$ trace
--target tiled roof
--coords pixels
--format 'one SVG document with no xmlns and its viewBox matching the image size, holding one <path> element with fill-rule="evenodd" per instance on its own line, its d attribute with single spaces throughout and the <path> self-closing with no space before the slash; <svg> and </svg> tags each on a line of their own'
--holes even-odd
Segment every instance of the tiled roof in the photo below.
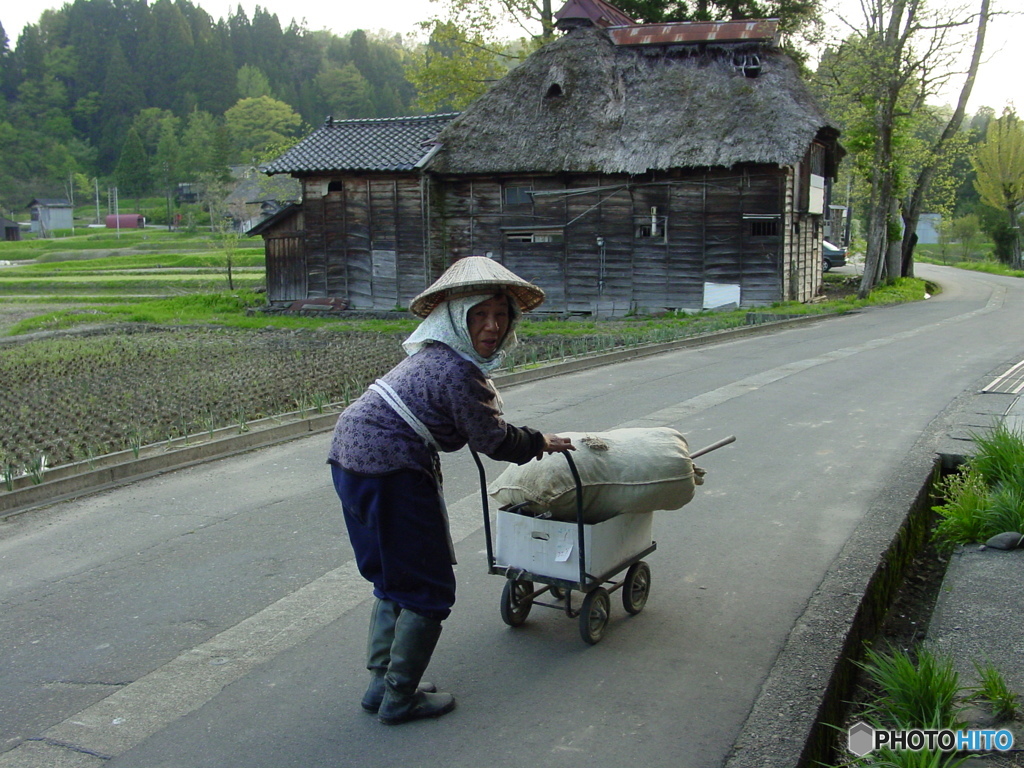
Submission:
<svg viewBox="0 0 1024 768">
<path fill-rule="evenodd" d="M 346 170 L 373 171 L 410 171 L 434 149 L 433 141 L 437 135 L 458 113 L 434 115 L 375 119 L 359 119 L 336 121 L 330 118 L 319 128 L 264 168 L 265 174 L 305 173 Z"/>
</svg>

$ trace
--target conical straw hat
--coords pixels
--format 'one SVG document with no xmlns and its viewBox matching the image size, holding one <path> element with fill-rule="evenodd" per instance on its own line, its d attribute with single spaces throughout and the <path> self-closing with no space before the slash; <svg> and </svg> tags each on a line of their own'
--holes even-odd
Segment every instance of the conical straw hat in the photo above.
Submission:
<svg viewBox="0 0 1024 768">
<path fill-rule="evenodd" d="M 482 256 L 469 256 L 456 261 L 429 287 L 412 301 L 409 310 L 419 317 L 427 317 L 437 305 L 448 299 L 491 291 L 506 293 L 515 299 L 523 312 L 532 310 L 544 302 L 545 296 L 543 289 L 524 280 L 490 258 Z"/>
</svg>

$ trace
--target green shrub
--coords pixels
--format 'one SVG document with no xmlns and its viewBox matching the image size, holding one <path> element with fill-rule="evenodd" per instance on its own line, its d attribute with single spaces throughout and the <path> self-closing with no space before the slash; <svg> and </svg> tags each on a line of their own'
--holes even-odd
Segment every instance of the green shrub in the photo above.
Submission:
<svg viewBox="0 0 1024 768">
<path fill-rule="evenodd" d="M 1003 483 L 991 491 L 989 509 L 985 517 L 985 539 L 1003 532 L 1012 531 L 1021 532 L 1024 528 L 1024 487 L 1014 483 Z"/>
<path fill-rule="evenodd" d="M 994 535 L 1008 531 L 1024 531 L 1024 436 L 1001 424 L 987 435 L 971 435 L 978 450 L 960 471 L 940 481 L 935 488 L 945 501 L 933 508 L 940 518 L 935 530 L 935 539 L 944 549 L 961 544 L 984 541 Z"/>
<path fill-rule="evenodd" d="M 940 517 L 934 533 L 935 539 L 942 547 L 947 549 L 956 545 L 982 540 L 987 529 L 986 520 L 989 508 L 989 489 L 980 473 L 968 466 L 940 480 L 935 489 L 947 501 L 932 508 Z"/>
</svg>

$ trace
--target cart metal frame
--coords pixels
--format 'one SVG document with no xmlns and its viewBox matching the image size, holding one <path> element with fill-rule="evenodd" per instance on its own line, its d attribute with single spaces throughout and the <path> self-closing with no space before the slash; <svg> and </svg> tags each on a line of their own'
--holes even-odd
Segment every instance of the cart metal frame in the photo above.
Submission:
<svg viewBox="0 0 1024 768">
<path fill-rule="evenodd" d="M 575 581 L 532 572 L 522 568 L 497 564 L 494 552 L 489 505 L 486 488 L 486 473 L 477 452 L 471 451 L 479 471 L 489 573 L 506 576 L 500 607 L 503 620 L 510 626 L 519 626 L 524 623 L 533 605 L 561 610 L 570 618 L 578 618 L 581 636 L 588 644 L 596 644 L 603 636 L 610 615 L 610 595 L 628 584 L 630 588 L 622 593 L 624 609 L 632 615 L 639 613 L 646 603 L 650 585 L 650 568 L 642 559 L 657 549 L 656 541 L 601 574 L 589 574 L 586 569 L 586 528 L 589 524 L 583 521 L 582 483 L 575 463 L 569 451 L 562 453 L 568 463 L 576 488 L 576 518 L 579 578 Z M 574 607 L 572 596 L 574 590 L 584 594 L 579 608 Z M 548 593 L 560 603 L 543 601 L 536 599 Z M 627 576 L 617 582 L 613 579 L 624 570 Z M 521 504 L 504 511 L 515 513 Z M 534 588 L 535 583 L 545 585 L 538 589 Z"/>
<path fill-rule="evenodd" d="M 623 608 L 632 616 L 643 610 L 649 596 L 652 570 L 643 558 L 655 551 L 658 545 L 652 539 L 651 544 L 601 574 L 593 575 L 586 571 L 586 528 L 589 524 L 584 522 L 582 484 L 579 473 L 570 452 L 562 452 L 569 466 L 576 488 L 576 517 L 579 579 L 574 581 L 532 572 L 522 568 L 497 564 L 494 552 L 485 469 L 476 451 L 470 449 L 479 472 L 488 566 L 488 573 L 505 576 L 506 581 L 502 594 L 500 607 L 502 619 L 510 626 L 515 627 L 524 624 L 533 605 L 560 610 L 570 618 L 578 618 L 580 636 L 587 644 L 595 644 L 602 639 L 610 616 L 610 594 L 622 589 Z M 715 450 L 735 441 L 735 436 L 729 436 L 689 455 L 692 459 Z M 573 607 L 572 594 L 574 590 L 583 593 L 583 598 L 578 608 Z M 537 599 L 546 594 L 561 602 L 545 602 Z M 626 574 L 619 582 L 613 579 L 624 570 Z M 513 513 L 527 502 L 505 510 Z M 543 584 L 541 588 L 535 588 L 534 583 Z"/>
</svg>

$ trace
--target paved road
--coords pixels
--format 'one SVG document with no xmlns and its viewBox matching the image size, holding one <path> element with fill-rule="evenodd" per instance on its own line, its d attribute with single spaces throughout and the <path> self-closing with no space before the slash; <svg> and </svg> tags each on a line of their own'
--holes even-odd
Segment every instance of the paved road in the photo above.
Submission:
<svg viewBox="0 0 1024 768">
<path fill-rule="evenodd" d="M 641 615 L 628 618 L 616 599 L 606 638 L 595 647 L 582 644 L 575 623 L 555 611 L 535 609 L 525 627 L 509 630 L 497 616 L 501 579 L 487 575 L 475 468 L 465 453 L 446 457 L 445 473 L 459 557 L 459 599 L 428 674 L 458 697 L 457 713 L 437 721 L 387 729 L 359 711 L 368 591 L 355 572 L 323 460 L 327 436 L 318 436 L 168 475 L 15 518 L 0 525 L 0 639 L 6 652 L 0 675 L 0 766 L 277 767 L 288 766 L 557 766 L 569 760 L 598 768 L 724 765 L 750 734 L 748 715 L 764 711 L 772 673 L 812 611 L 842 613 L 841 605 L 821 606 L 822 585 L 852 595 L 859 587 L 842 583 L 844 548 L 887 508 L 911 467 L 923 479 L 952 404 L 1024 356 L 1022 328 L 1024 289 L 1014 280 L 921 265 L 918 274 L 940 281 L 945 291 L 925 303 L 882 309 L 509 388 L 503 392 L 510 420 L 554 431 L 657 425 L 677 426 L 696 448 L 733 433 L 738 442 L 700 460 L 708 480 L 691 506 L 656 516 L 652 597 Z M 794 764 L 780 733 L 779 765 Z M 800 667 L 814 671 L 821 659 L 808 658 Z"/>
</svg>

